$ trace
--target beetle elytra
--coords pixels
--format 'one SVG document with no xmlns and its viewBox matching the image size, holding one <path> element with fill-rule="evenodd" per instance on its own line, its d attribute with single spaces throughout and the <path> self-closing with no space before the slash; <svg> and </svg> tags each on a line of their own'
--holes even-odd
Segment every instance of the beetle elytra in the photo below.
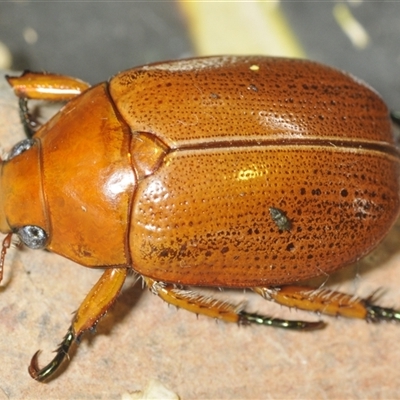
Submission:
<svg viewBox="0 0 400 400">
<path fill-rule="evenodd" d="M 77 79 L 50 74 L 28 72 L 19 77 L 7 77 L 20 101 L 20 110 L 29 138 L 17 144 L 1 163 L 0 231 L 5 233 L 0 263 L 1 273 L 12 235 L 16 233 L 29 248 L 45 248 L 87 267 L 104 267 L 103 275 L 81 304 L 53 361 L 44 368 L 39 368 L 35 354 L 29 369 L 31 376 L 40 381 L 50 378 L 68 354 L 71 344 L 99 321 L 116 299 L 128 273 L 133 270 L 141 276 L 151 291 L 169 303 L 193 312 L 230 322 L 251 323 L 297 329 L 315 329 L 324 326 L 323 322 L 286 321 L 246 312 L 235 305 L 216 301 L 187 290 L 185 286 L 207 286 L 251 289 L 265 298 L 290 307 L 374 321 L 400 319 L 398 311 L 373 305 L 371 301 L 332 291 L 298 285 L 300 281 L 334 271 L 360 259 L 382 240 L 399 214 L 399 154 L 393 139 L 390 117 L 386 105 L 372 89 L 346 73 L 310 61 L 263 57 L 220 56 L 151 64 L 122 72 L 105 82 L 92 87 Z M 43 126 L 37 125 L 28 112 L 27 99 L 66 101 L 65 106 Z"/>
</svg>

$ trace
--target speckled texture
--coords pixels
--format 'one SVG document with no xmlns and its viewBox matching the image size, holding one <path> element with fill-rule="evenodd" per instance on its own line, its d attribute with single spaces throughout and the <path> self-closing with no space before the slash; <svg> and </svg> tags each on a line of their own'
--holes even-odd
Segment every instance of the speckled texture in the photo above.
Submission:
<svg viewBox="0 0 400 400">
<path fill-rule="evenodd" d="M 121 113 L 134 131 L 153 132 L 172 148 L 197 144 L 203 145 L 208 141 L 244 140 L 248 141 L 316 138 L 371 141 L 376 140 L 391 143 L 390 126 L 386 106 L 378 95 L 365 85 L 340 71 L 309 61 L 262 57 L 214 57 L 167 64 L 156 64 L 151 67 L 133 69 L 118 75 L 110 81 L 110 91 Z"/>
<path fill-rule="evenodd" d="M 284 284 L 327 273 L 354 261 L 377 244 L 392 224 L 397 214 L 398 190 L 395 175 L 397 165 L 383 155 L 358 153 L 322 148 L 279 148 L 271 146 L 263 148 L 175 152 L 165 159 L 165 165 L 154 175 L 140 183 L 134 199 L 130 238 L 134 268 L 143 274 L 156 279 L 194 285 L 244 287 Z M 289 231 L 280 231 L 270 216 L 269 209 L 272 206 L 284 209 L 293 226 Z M 382 169 L 389 174 L 381 174 Z"/>
<path fill-rule="evenodd" d="M 159 280 L 195 285 L 242 287 L 285 284 L 328 273 L 358 259 L 378 243 L 390 228 L 398 213 L 399 205 L 399 159 L 395 153 L 388 111 L 380 97 L 364 84 L 347 74 L 313 62 L 278 58 L 233 56 L 203 58 L 156 64 L 130 70 L 114 77 L 110 83 L 110 92 L 120 112 L 133 131 L 151 134 L 170 148 L 151 176 L 139 181 L 133 202 L 130 244 L 134 268 L 141 273 Z M 292 223 L 292 229 L 283 232 L 278 229 L 269 214 L 269 207 L 280 207 Z"/>
</svg>

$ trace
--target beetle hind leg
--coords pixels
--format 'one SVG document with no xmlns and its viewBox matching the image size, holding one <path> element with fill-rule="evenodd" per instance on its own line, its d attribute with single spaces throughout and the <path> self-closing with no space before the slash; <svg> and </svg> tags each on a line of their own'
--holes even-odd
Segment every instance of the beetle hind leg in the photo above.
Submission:
<svg viewBox="0 0 400 400">
<path fill-rule="evenodd" d="M 235 322 L 239 324 L 255 324 L 290 329 L 306 330 L 322 328 L 325 324 L 321 321 L 314 322 L 296 321 L 291 321 L 245 312 L 242 304 L 236 305 L 223 301 L 214 299 L 189 290 L 183 290 L 176 287 L 175 285 L 159 282 L 147 277 L 143 277 L 146 284 L 152 293 L 157 295 L 167 302 L 177 307 L 185 309 L 196 314 L 200 314 L 227 322 Z"/>
<path fill-rule="evenodd" d="M 342 316 L 350 318 L 363 319 L 370 322 L 389 321 L 400 321 L 400 311 L 390 308 L 386 308 L 375 305 L 373 296 L 366 299 L 361 298 L 325 288 L 314 288 L 306 286 L 286 286 L 279 288 L 256 287 L 252 289 L 266 299 L 274 301 L 282 305 L 303 310 L 316 312 L 333 316 Z"/>
</svg>

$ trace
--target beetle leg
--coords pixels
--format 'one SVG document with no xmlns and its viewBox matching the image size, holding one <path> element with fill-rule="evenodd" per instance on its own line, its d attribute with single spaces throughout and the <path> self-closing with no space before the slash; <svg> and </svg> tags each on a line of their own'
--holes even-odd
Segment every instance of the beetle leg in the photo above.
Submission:
<svg viewBox="0 0 400 400">
<path fill-rule="evenodd" d="M 75 337 L 79 338 L 83 332 L 94 327 L 102 316 L 104 316 L 115 301 L 124 283 L 129 271 L 129 268 L 111 268 L 105 270 L 105 271 L 98 281 L 88 294 L 79 308 L 77 312 L 72 326 Z"/>
<path fill-rule="evenodd" d="M 40 125 L 36 119 L 29 111 L 26 98 L 20 98 L 19 101 L 19 109 L 20 119 L 24 128 L 25 133 L 28 138 L 32 138 L 40 126 Z"/>
<path fill-rule="evenodd" d="M 28 368 L 29 373 L 31 377 L 38 381 L 42 382 L 50 377 L 57 371 L 59 367 L 62 363 L 65 358 L 69 358 L 69 350 L 75 338 L 72 328 L 70 326 L 66 335 L 56 351 L 56 355 L 50 363 L 44 367 L 40 369 L 38 362 L 38 357 L 40 353 L 40 350 L 35 353 Z"/>
<path fill-rule="evenodd" d="M 43 73 L 24 72 L 20 77 L 14 77 L 6 76 L 7 81 L 12 87 L 19 100 L 20 117 L 26 134 L 30 139 L 38 129 L 40 125 L 29 111 L 27 104 L 27 99 L 43 100 L 50 101 L 67 101 L 77 96 L 90 87 L 90 85 L 80 80 L 65 76 L 53 74 Z"/>
<path fill-rule="evenodd" d="M 104 316 L 115 301 L 122 287 L 129 270 L 126 268 L 111 268 L 106 270 L 95 285 L 88 294 L 79 308 L 71 326 L 62 342 L 57 350 L 54 359 L 45 367 L 39 369 L 38 362 L 38 356 L 39 352 L 36 352 L 32 359 L 28 370 L 32 378 L 41 381 L 47 380 L 56 372 L 64 360 L 69 357 L 68 353 L 74 340 L 78 341 L 83 333 L 89 329 L 93 329 L 103 315 Z"/>
<path fill-rule="evenodd" d="M 15 95 L 20 98 L 41 100 L 50 101 L 67 101 L 77 96 L 90 87 L 89 84 L 78 79 L 61 75 L 46 73 L 36 73 L 27 71 L 18 77 L 5 76 L 8 82 L 14 90 Z"/>
<path fill-rule="evenodd" d="M 386 320 L 387 321 L 400 321 L 400 311 L 390 308 L 386 308 L 375 305 L 371 303 L 369 298 L 365 300 L 365 307 L 367 310 L 367 315 L 366 320 L 373 322 L 378 322 Z"/>
<path fill-rule="evenodd" d="M 272 300 L 282 305 L 297 308 L 308 311 L 312 311 L 335 316 L 342 316 L 352 318 L 364 319 L 368 321 L 375 322 L 386 320 L 395 320 L 400 321 L 400 312 L 390 308 L 385 308 L 374 305 L 372 297 L 365 299 L 324 288 L 317 289 L 305 286 L 287 286 L 280 288 L 274 288 L 256 287 L 252 290 L 269 300 Z"/>
<path fill-rule="evenodd" d="M 174 285 L 156 281 L 147 277 L 143 277 L 147 285 L 152 293 L 157 295 L 170 304 L 197 314 L 201 314 L 227 322 L 236 322 L 240 324 L 248 324 L 252 323 L 290 329 L 317 329 L 323 327 L 324 323 L 320 321 L 316 322 L 294 321 L 289 321 L 261 315 L 250 313 L 243 311 L 243 304 L 236 305 L 223 301 L 214 299 L 189 290 L 185 290 L 179 289 Z"/>
</svg>

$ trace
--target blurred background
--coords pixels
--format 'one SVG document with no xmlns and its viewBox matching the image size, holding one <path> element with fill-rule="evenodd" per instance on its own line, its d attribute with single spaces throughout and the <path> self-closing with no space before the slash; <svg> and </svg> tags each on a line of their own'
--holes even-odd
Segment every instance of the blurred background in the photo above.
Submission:
<svg viewBox="0 0 400 400">
<path fill-rule="evenodd" d="M 243 1 L 239 2 L 179 1 L 80 2 L 36 1 L 22 2 L 0 2 L 0 66 L 4 68 L 42 70 L 72 75 L 93 83 L 106 79 L 117 72 L 138 65 L 161 60 L 213 54 L 262 54 L 305 57 L 326 63 L 351 72 L 368 82 L 379 91 L 392 108 L 399 108 L 400 74 L 400 3 L 396 1 L 374 1 L 350 0 L 342 2 L 336 1 Z"/>
</svg>

